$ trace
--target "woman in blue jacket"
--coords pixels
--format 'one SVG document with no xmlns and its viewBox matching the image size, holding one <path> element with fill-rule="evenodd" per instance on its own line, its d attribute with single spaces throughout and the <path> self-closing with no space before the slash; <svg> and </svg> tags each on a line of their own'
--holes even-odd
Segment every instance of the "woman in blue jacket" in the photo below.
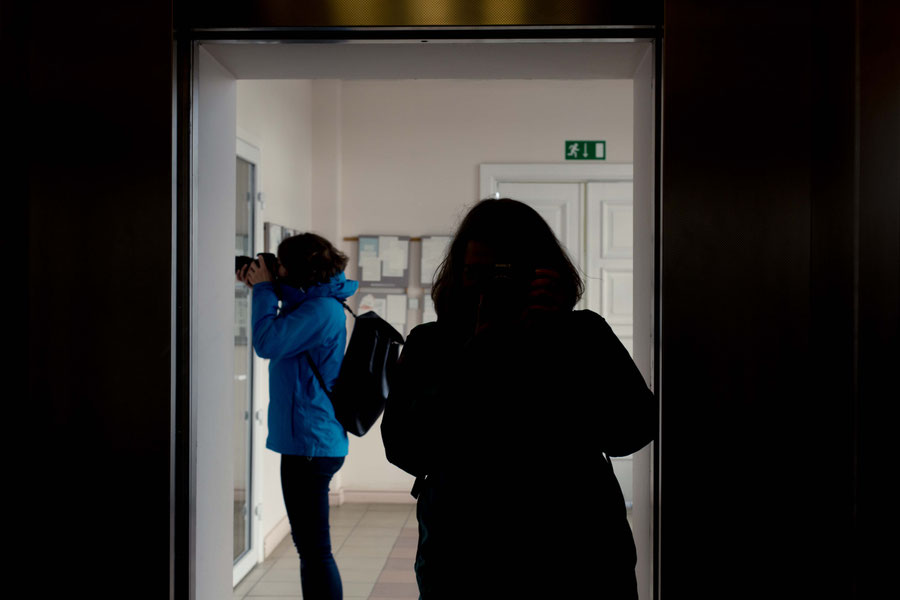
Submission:
<svg viewBox="0 0 900 600">
<path fill-rule="evenodd" d="M 237 276 L 253 288 L 252 315 L 253 346 L 260 357 L 269 359 L 270 402 L 268 412 L 267 448 L 281 454 L 281 477 L 283 494 L 295 545 L 300 557 L 302 595 L 311 600 L 342 598 L 342 583 L 331 550 L 328 515 L 328 487 L 331 479 L 341 466 L 348 451 L 348 436 L 335 416 L 332 404 L 309 364 L 308 354 L 330 388 L 338 376 L 346 345 L 346 334 L 343 301 L 357 291 L 358 283 L 345 278 L 343 272 L 348 258 L 325 239 L 312 233 L 304 233 L 282 241 L 278 249 L 279 273 L 270 273 L 262 260 L 247 266 Z"/>
</svg>

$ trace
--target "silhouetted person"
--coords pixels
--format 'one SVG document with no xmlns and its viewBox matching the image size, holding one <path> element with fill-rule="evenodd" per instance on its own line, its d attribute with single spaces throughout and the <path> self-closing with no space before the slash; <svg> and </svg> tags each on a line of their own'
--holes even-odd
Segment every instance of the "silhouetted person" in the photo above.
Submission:
<svg viewBox="0 0 900 600">
<path fill-rule="evenodd" d="M 413 492 L 418 498 L 419 539 L 415 567 L 421 598 L 636 598 L 635 550 L 622 493 L 607 457 L 632 454 L 654 439 L 656 402 L 628 353 L 602 317 L 593 312 L 572 310 L 584 291 L 580 276 L 546 222 L 531 207 L 508 198 L 478 202 L 461 223 L 431 291 L 439 320 L 412 329 L 395 372 L 381 430 L 389 461 L 417 477 Z"/>
<path fill-rule="evenodd" d="M 346 280 L 343 272 L 348 259 L 323 238 L 309 232 L 284 239 L 278 247 L 279 268 L 278 279 L 268 271 L 263 260 L 250 264 L 237 274 L 238 279 L 253 287 L 252 316 L 253 346 L 260 357 L 269 359 L 269 380 L 268 435 L 266 447 L 281 454 L 281 483 L 293 540 L 299 554 L 302 594 L 308 600 L 333 600 L 342 598 L 342 583 L 331 549 L 328 514 L 328 486 L 334 474 L 340 469 L 348 452 L 347 434 L 336 418 L 332 404 L 307 360 L 310 356 L 327 384 L 332 387 L 339 373 L 346 343 L 345 315 L 342 301 L 357 291 L 358 282 Z"/>
</svg>

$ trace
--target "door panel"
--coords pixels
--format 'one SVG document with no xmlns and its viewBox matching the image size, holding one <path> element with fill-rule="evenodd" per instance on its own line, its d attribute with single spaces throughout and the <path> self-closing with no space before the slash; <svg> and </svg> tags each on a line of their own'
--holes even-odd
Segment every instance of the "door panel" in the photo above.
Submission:
<svg viewBox="0 0 900 600">
<path fill-rule="evenodd" d="M 510 197 L 530 205 L 546 220 L 585 277 L 585 296 L 577 307 L 590 309 L 602 315 L 628 352 L 633 355 L 634 346 L 633 333 L 633 184 L 632 180 L 604 181 L 575 181 L 548 183 L 533 180 L 541 176 L 540 165 L 531 165 L 525 181 L 512 181 L 482 176 L 482 182 L 496 182 L 493 190 L 481 190 L 484 197 L 498 191 L 500 197 Z M 633 501 L 633 465 L 632 456 L 613 458 L 613 467 L 628 505 Z M 552 176 L 552 167 L 547 172 L 549 180 Z"/>
<path fill-rule="evenodd" d="M 501 197 L 508 197 L 526 203 L 536 210 L 548 223 L 569 254 L 576 266 L 581 270 L 583 263 L 581 225 L 583 217 L 583 185 L 578 183 L 534 183 L 500 182 L 497 190 Z"/>
</svg>

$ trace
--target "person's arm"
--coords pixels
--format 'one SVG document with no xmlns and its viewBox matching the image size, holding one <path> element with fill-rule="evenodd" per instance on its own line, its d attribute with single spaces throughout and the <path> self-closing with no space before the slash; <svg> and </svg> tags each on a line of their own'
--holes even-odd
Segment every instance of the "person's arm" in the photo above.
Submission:
<svg viewBox="0 0 900 600">
<path fill-rule="evenodd" d="M 253 346 L 260 358 L 278 359 L 297 355 L 321 344 L 330 332 L 327 312 L 319 299 L 309 300 L 285 316 L 278 316 L 278 300 L 271 282 L 263 281 L 253 285 L 252 318 Z"/>
<path fill-rule="evenodd" d="M 594 394 L 600 393 L 597 420 L 599 433 L 596 437 L 601 450 L 610 456 L 625 456 L 643 448 L 656 437 L 657 421 L 657 406 L 655 397 L 626 349 L 603 318 L 595 313 L 582 311 L 583 318 L 589 321 L 591 343 L 598 351 L 590 355 L 594 364 L 594 371 L 601 374 L 591 382 Z"/>
</svg>

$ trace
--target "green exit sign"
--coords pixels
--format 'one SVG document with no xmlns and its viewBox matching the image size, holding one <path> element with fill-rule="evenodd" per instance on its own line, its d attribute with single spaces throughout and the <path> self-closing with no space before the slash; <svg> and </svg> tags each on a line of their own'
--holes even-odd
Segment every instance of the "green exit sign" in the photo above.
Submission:
<svg viewBox="0 0 900 600">
<path fill-rule="evenodd" d="M 606 141 L 601 141 L 594 140 L 590 141 L 565 141 L 565 160 L 605 160 L 606 156 Z"/>
</svg>

